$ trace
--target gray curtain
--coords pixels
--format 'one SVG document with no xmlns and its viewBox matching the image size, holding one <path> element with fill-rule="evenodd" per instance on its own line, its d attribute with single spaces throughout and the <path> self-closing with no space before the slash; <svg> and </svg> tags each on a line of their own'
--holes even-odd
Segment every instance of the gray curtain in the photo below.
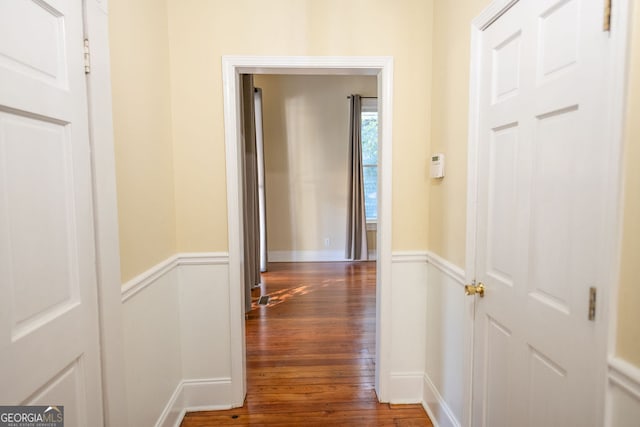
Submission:
<svg viewBox="0 0 640 427">
<path fill-rule="evenodd" d="M 260 240 L 258 201 L 258 180 L 254 99 L 254 84 L 252 75 L 242 75 L 242 125 L 244 145 L 244 183 L 243 193 L 244 209 L 243 213 L 244 243 L 245 312 L 251 311 L 251 290 L 260 284 L 260 269 L 259 238 Z"/>
<path fill-rule="evenodd" d="M 364 198 L 364 185 L 362 159 L 361 130 L 361 97 L 358 95 L 351 95 L 350 100 L 349 155 L 349 175 L 347 231 L 346 247 L 345 258 L 351 260 L 368 260 L 368 251 L 366 231 L 366 222 Z"/>
<path fill-rule="evenodd" d="M 262 89 L 255 88 L 254 98 L 256 139 L 257 167 L 258 193 L 260 240 L 259 248 L 260 258 L 259 263 L 261 272 L 266 272 L 268 263 L 267 244 L 266 207 L 266 191 L 265 174 L 264 151 L 262 103 Z"/>
</svg>

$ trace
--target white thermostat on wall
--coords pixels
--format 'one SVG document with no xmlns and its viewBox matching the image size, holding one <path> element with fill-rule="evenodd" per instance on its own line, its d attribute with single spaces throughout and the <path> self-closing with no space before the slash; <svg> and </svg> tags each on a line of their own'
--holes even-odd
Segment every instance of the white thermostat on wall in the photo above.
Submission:
<svg viewBox="0 0 640 427">
<path fill-rule="evenodd" d="M 444 178 L 444 163 L 445 161 L 444 154 L 440 153 L 437 153 L 431 156 L 431 163 L 430 172 L 431 178 Z"/>
</svg>

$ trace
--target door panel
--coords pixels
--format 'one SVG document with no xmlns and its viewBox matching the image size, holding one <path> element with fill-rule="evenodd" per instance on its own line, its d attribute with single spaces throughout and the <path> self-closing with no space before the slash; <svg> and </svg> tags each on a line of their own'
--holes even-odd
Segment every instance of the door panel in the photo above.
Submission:
<svg viewBox="0 0 640 427">
<path fill-rule="evenodd" d="M 495 282 L 505 286 L 513 287 L 515 270 L 515 245 L 516 240 L 511 238 L 516 231 L 516 222 L 512 213 L 516 208 L 516 165 L 518 146 L 518 126 L 511 124 L 496 130 L 492 132 L 489 150 L 488 203 L 487 224 L 487 257 L 486 272 Z"/>
<path fill-rule="evenodd" d="M 602 134 L 604 61 L 608 36 L 601 31 L 601 7 L 591 0 L 536 1 L 520 0 L 483 33 L 478 153 L 478 186 L 476 258 L 476 278 L 486 285 L 486 298 L 475 297 L 473 424 L 480 426 L 598 426 L 598 391 L 603 389 L 601 372 L 594 368 L 604 353 L 604 329 L 600 321 L 591 322 L 587 320 L 589 287 L 598 285 L 601 296 L 605 289 L 595 281 L 602 267 L 597 255 L 598 242 L 602 240 L 606 166 L 606 144 Z"/>
<path fill-rule="evenodd" d="M 547 6 L 541 14 L 539 19 L 540 33 L 540 50 L 537 56 L 538 58 L 539 82 L 555 77 L 563 73 L 570 72 L 570 67 L 577 64 L 578 59 L 579 33 L 580 0 L 571 1 L 547 2 Z"/>
<path fill-rule="evenodd" d="M 35 330 L 45 317 L 64 312 L 77 303 L 78 283 L 72 272 L 77 270 L 77 249 L 72 234 L 75 225 L 72 213 L 72 191 L 69 187 L 72 179 L 72 173 L 69 167 L 70 159 L 68 135 L 64 126 L 22 116 L 0 112 L 0 128 L 3 133 L 3 164 L 5 172 L 1 187 L 7 204 L 7 218 L 0 225 L 11 260 L 9 267 L 10 274 L 3 278 L 13 292 L 13 338 L 19 338 Z"/>
<path fill-rule="evenodd" d="M 533 153 L 533 179 L 531 191 L 530 246 L 530 255 L 529 264 L 531 268 L 529 295 L 540 303 L 564 314 L 570 314 L 568 288 L 570 281 L 571 269 L 565 267 L 570 266 L 570 258 L 576 243 L 572 238 L 571 226 L 574 217 L 579 214 L 573 207 L 572 190 L 581 184 L 575 180 L 573 154 L 581 148 L 573 130 L 579 125 L 576 107 L 571 107 L 538 118 Z"/>
<path fill-rule="evenodd" d="M 566 396 L 569 391 L 567 373 L 564 369 L 549 358 L 540 353 L 533 348 L 529 346 L 529 365 L 530 373 L 528 402 L 529 400 L 529 425 L 534 426 L 552 426 L 563 427 L 571 424 L 568 414 L 563 407 L 567 402 Z"/>
<path fill-rule="evenodd" d="M 83 55 L 82 2 L 71 0 L 0 1 L 0 293 L 0 384 L 0 404 L 65 405 L 66 425 L 102 425 L 101 391 L 98 346 L 96 279 L 94 247 L 89 133 Z"/>
<path fill-rule="evenodd" d="M 511 407 L 513 391 L 509 381 L 510 373 L 508 368 L 510 365 L 509 361 L 512 345 L 512 335 L 510 331 L 494 319 L 487 317 L 486 322 L 487 331 L 486 336 L 485 347 L 487 350 L 487 360 L 485 377 L 487 378 L 485 390 L 486 400 L 484 409 L 485 413 L 484 421 L 484 425 L 489 426 L 509 426 L 508 422 L 509 418 L 508 413 L 503 409 Z"/>
<path fill-rule="evenodd" d="M 54 6 L 56 2 L 32 1 L 24 1 L 16 2 L 4 1 L 0 6 L 0 26 L 3 36 L 0 40 L 0 64 L 3 68 L 11 70 L 22 76 L 44 82 L 49 85 L 63 88 L 68 86 L 66 67 L 65 25 L 63 13 Z"/>
</svg>

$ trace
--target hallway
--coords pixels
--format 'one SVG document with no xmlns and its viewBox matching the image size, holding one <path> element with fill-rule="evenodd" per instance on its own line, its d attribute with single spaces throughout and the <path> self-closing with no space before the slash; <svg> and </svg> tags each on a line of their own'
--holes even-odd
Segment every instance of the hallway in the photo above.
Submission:
<svg viewBox="0 0 640 427">
<path fill-rule="evenodd" d="M 237 425 L 298 425 L 407 426 L 432 426 L 421 405 L 391 405 L 378 403 L 374 389 L 375 373 L 375 292 L 376 270 L 374 262 L 356 263 L 274 263 L 269 265 L 269 272 L 263 274 L 262 294 L 271 296 L 267 306 L 257 304 L 258 292 L 254 296 L 253 310 L 248 314 L 246 325 L 247 355 L 247 398 L 243 407 L 225 411 L 190 413 L 182 421 L 182 427 Z"/>
</svg>

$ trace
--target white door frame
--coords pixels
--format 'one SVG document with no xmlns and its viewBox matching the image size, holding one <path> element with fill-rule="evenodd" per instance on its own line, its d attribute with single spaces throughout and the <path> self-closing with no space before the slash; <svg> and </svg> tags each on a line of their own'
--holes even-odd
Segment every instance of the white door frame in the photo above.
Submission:
<svg viewBox="0 0 640 427">
<path fill-rule="evenodd" d="M 388 56 L 376 57 L 255 56 L 223 56 L 222 61 L 226 162 L 229 256 L 230 314 L 232 400 L 233 406 L 242 406 L 246 392 L 246 363 L 243 270 L 242 256 L 243 252 L 242 203 L 241 190 L 242 186 L 240 108 L 239 89 L 240 73 L 259 74 L 369 75 L 378 77 L 378 94 L 380 113 L 380 127 L 379 214 L 377 238 L 378 257 L 377 264 L 376 308 L 376 359 L 375 388 L 380 401 L 388 402 L 391 344 L 390 324 L 391 306 L 391 288 L 392 142 L 393 58 Z"/>
<path fill-rule="evenodd" d="M 611 19 L 610 44 L 610 56 L 608 60 L 607 79 L 608 85 L 605 111 L 610 113 L 604 120 L 604 125 L 611 138 L 608 162 L 610 167 L 607 179 L 610 191 L 606 212 L 606 227 L 612 232 L 606 242 L 602 242 L 600 254 L 608 270 L 602 273 L 601 282 L 608 285 L 608 293 L 598 300 L 598 312 L 605 322 L 606 338 L 607 346 L 601 350 L 601 365 L 594 368 L 606 376 L 608 360 L 615 352 L 615 327 L 617 319 L 617 297 L 622 208 L 622 158 L 624 121 L 625 117 L 627 78 L 627 56 L 629 25 L 629 0 L 616 0 Z M 480 95 L 482 32 L 520 0 L 494 0 L 472 21 L 469 96 L 468 159 L 466 245 L 465 267 L 467 284 L 474 280 L 475 268 L 476 243 L 477 185 L 479 129 Z M 465 334 L 465 369 L 464 376 L 466 384 L 463 413 L 463 425 L 471 427 L 473 348 L 473 329 L 474 298 L 467 298 L 466 307 L 469 317 Z M 598 390 L 603 411 L 605 402 L 605 390 Z"/>
<path fill-rule="evenodd" d="M 87 75 L 87 90 L 93 183 L 94 228 L 96 251 L 96 269 L 99 313 L 100 351 L 102 375 L 103 412 L 105 426 L 122 427 L 128 426 L 125 382 L 121 290 L 119 239 L 112 115 L 110 66 L 107 0 L 83 0 L 85 37 L 90 40 L 91 52 L 91 73 Z"/>
</svg>

